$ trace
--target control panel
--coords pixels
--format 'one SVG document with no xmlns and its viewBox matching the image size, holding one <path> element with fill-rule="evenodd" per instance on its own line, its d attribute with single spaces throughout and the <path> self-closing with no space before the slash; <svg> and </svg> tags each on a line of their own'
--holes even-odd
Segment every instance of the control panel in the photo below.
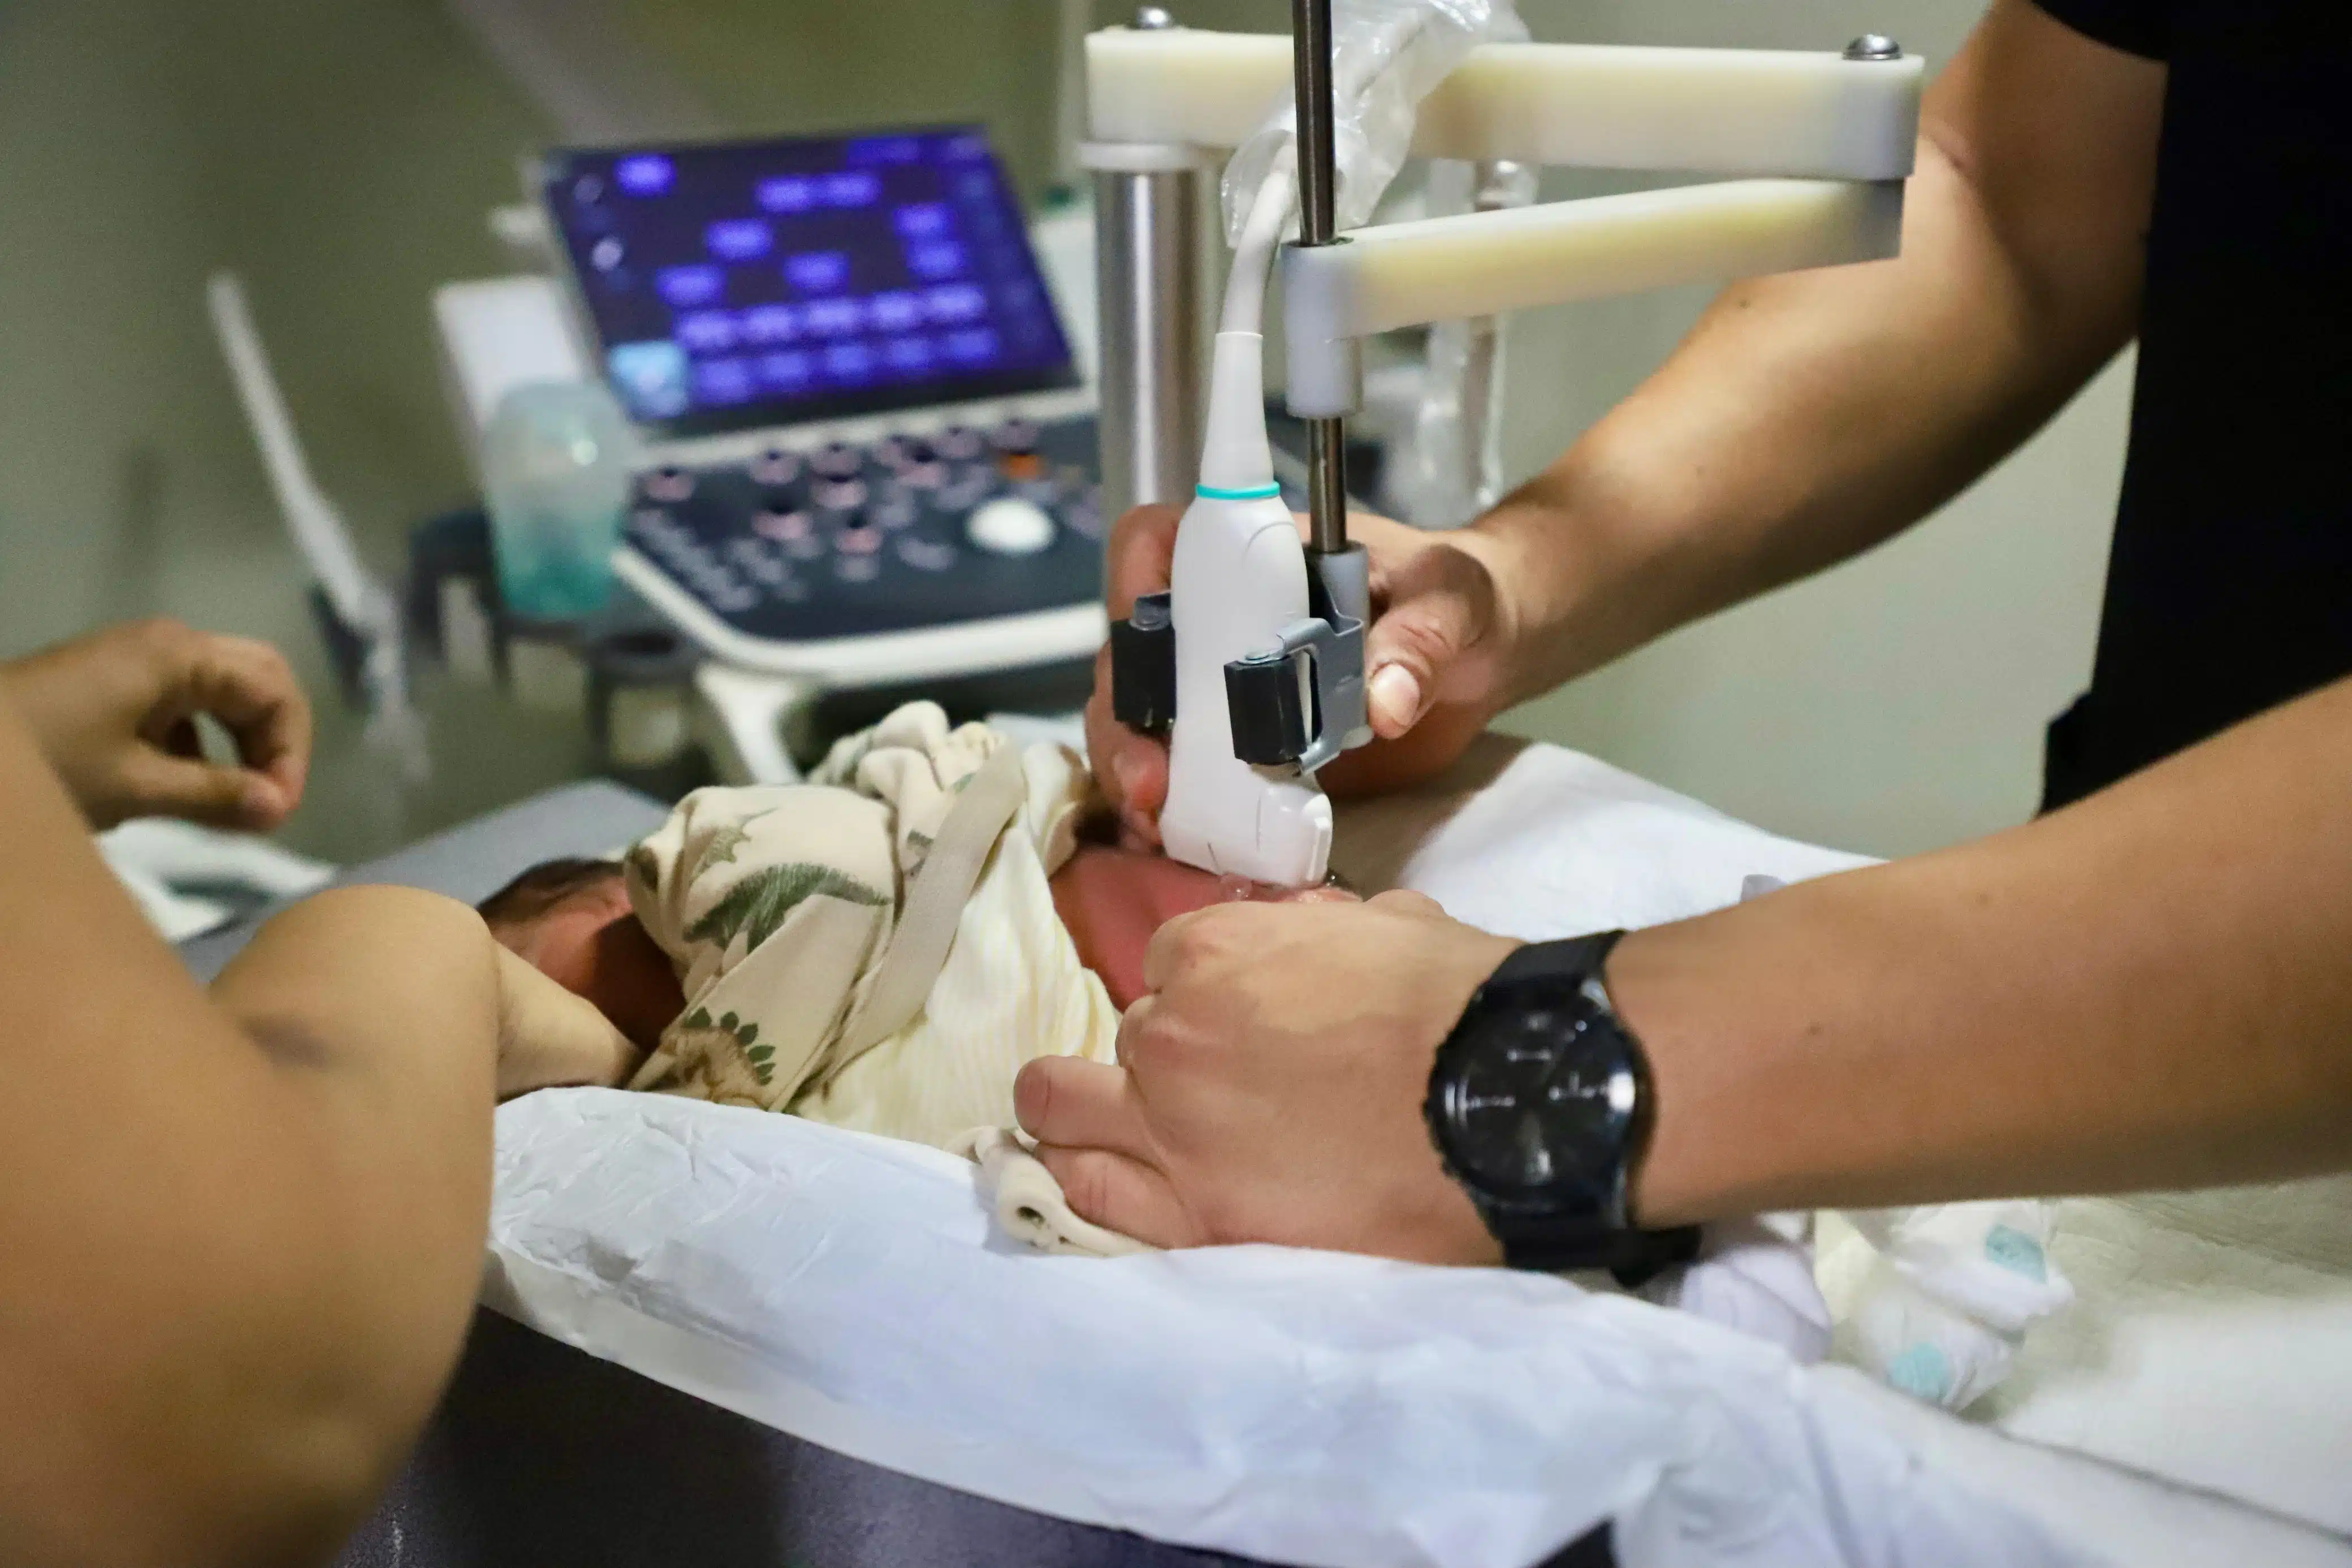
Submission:
<svg viewBox="0 0 2352 1568">
<path fill-rule="evenodd" d="M 954 423 L 923 434 L 895 432 L 864 444 L 772 444 L 742 462 L 656 466 L 641 476 L 622 565 L 631 584 L 714 650 L 739 654 L 754 643 L 788 663 L 792 647 L 887 636 L 1100 606 L 1105 526 L 1095 473 L 1095 428 L 1090 417 L 1044 423 L 1015 417 L 988 428 Z"/>
<path fill-rule="evenodd" d="M 739 142 L 557 151 L 535 163 L 536 192 L 568 267 L 564 284 L 587 374 L 601 373 L 649 444 L 615 568 L 632 591 L 723 664 L 835 690 L 1042 666 L 1091 658 L 1106 634 L 1097 442 L 1091 404 L 1011 184 L 979 129 L 954 125 Z"/>
</svg>

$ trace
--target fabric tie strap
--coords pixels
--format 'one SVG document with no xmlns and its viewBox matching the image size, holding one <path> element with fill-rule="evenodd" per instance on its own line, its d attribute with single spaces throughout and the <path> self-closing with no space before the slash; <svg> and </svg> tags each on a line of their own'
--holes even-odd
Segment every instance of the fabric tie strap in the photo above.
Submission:
<svg viewBox="0 0 2352 1568">
<path fill-rule="evenodd" d="M 858 1058 L 909 1024 L 921 1010 L 950 952 L 960 921 L 1000 836 L 1019 812 L 1026 795 L 1026 778 L 1016 745 L 1001 744 L 963 787 L 908 888 L 900 918 L 866 999 L 810 1086 L 820 1092 Z"/>
</svg>

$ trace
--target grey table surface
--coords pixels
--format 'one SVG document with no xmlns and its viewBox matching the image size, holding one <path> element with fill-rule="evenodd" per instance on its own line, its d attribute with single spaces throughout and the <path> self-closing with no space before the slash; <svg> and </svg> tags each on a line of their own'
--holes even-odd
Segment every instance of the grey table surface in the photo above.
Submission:
<svg viewBox="0 0 2352 1568">
<path fill-rule="evenodd" d="M 337 875 L 332 885 L 388 883 L 428 889 L 476 904 L 521 872 L 543 861 L 562 856 L 617 852 L 660 823 L 668 809 L 654 799 L 609 782 L 593 780 L 560 787 L 423 841 L 383 859 L 347 868 Z M 182 944 L 181 956 L 200 978 L 210 980 L 245 945 L 259 923 L 284 906 L 281 903 L 245 921 Z"/>
</svg>

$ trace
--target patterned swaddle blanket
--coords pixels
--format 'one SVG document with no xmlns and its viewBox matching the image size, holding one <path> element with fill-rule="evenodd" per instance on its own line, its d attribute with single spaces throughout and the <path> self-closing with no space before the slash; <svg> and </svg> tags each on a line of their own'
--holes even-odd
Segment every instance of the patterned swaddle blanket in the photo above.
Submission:
<svg viewBox="0 0 2352 1568">
<path fill-rule="evenodd" d="M 982 725 L 950 728 L 939 706 L 918 702 L 837 745 L 807 785 L 697 790 L 625 858 L 626 886 L 635 914 L 677 968 L 688 1004 L 631 1086 L 774 1111 L 948 1148 L 980 1129 L 1013 1125 L 1012 1082 L 1024 1061 L 1052 1053 L 1112 1060 L 1119 1017 L 1099 979 L 1085 968 L 1054 907 L 1048 878 L 1070 856 L 1092 782 L 1074 754 L 1055 746 L 1019 747 Z"/>
<path fill-rule="evenodd" d="M 973 1159 L 1003 1228 L 1041 1250 L 1103 1256 L 1145 1249 L 1075 1216 L 1053 1177 L 1013 1130 L 1013 1082 L 1025 1061 L 1057 1053 L 1114 1062 L 1119 1017 L 1099 978 L 1086 968 L 1055 907 L 1048 878 L 1075 852 L 1077 824 L 1093 801 L 1091 779 L 1074 752 L 1045 744 L 1023 749 L 982 725 L 950 729 L 937 706 L 918 702 L 838 744 L 805 786 L 698 790 L 625 859 L 634 911 L 677 967 L 688 1004 L 631 1086 L 772 1111 L 945 1148 Z M 1838 1314 L 1845 1355 L 1915 1397 L 1960 1408 L 2001 1380 L 2026 1330 L 2072 1299 L 2064 1276 L 2047 1265 L 2048 1207 L 2015 1201 L 1852 1216 L 1879 1261 Z M 1828 1348 L 1830 1311 L 1813 1284 L 1810 1217 L 1787 1217 L 1798 1228 L 1718 1227 L 1706 1260 L 1653 1289 L 1658 1299 L 1780 1342 L 1810 1361 Z"/>
</svg>

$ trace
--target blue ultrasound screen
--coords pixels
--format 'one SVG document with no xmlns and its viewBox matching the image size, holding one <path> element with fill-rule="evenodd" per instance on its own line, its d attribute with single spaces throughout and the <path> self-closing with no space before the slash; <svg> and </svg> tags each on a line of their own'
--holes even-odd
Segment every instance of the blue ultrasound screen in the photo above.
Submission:
<svg viewBox="0 0 2352 1568">
<path fill-rule="evenodd" d="M 1029 245 L 1016 198 L 981 131 L 958 125 L 837 139 L 551 153 L 543 163 L 543 198 L 562 236 L 614 391 L 636 421 L 684 434 L 1075 385 L 1071 351 Z"/>
</svg>

